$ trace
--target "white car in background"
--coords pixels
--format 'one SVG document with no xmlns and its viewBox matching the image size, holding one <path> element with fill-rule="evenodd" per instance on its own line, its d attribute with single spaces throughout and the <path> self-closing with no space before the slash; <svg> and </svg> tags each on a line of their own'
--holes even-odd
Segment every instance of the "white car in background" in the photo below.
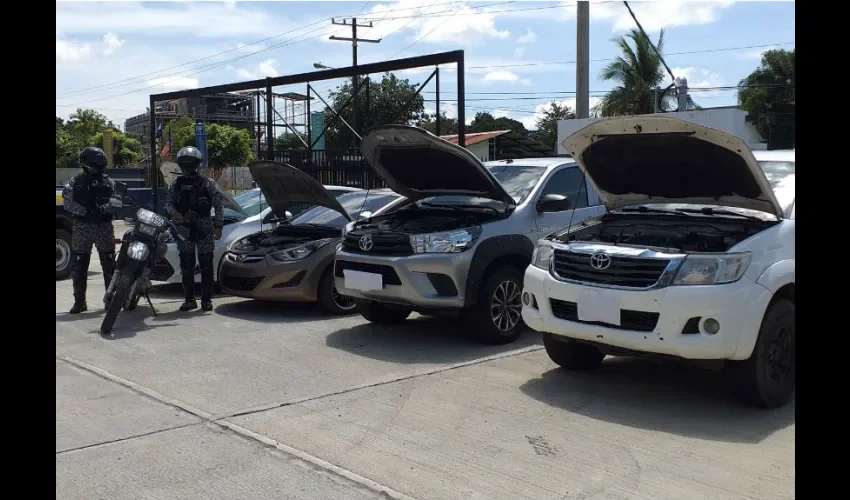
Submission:
<svg viewBox="0 0 850 500">
<path fill-rule="evenodd" d="M 229 243 L 247 235 L 276 227 L 277 223 L 273 221 L 275 217 L 271 209 L 265 200 L 259 188 L 241 194 L 235 197 L 231 197 L 223 192 L 223 196 L 225 225 L 222 230 L 222 239 L 215 241 L 214 260 L 214 279 L 218 281 L 218 273 L 226 248 Z M 172 283 L 181 283 L 182 279 L 176 242 L 170 241 L 168 246 L 165 257 L 158 262 L 150 277 L 152 281 Z M 346 193 L 361 190 L 357 188 L 341 186 L 323 186 L 336 197 Z M 289 211 L 294 216 L 310 206 L 294 207 Z M 196 264 L 194 272 L 196 282 L 200 283 L 200 267 Z"/>
</svg>

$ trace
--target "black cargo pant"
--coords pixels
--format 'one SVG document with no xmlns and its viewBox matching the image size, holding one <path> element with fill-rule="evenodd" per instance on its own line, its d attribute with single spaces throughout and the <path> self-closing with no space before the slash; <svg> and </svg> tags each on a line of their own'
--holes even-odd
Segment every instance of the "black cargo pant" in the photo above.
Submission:
<svg viewBox="0 0 850 500">
<path fill-rule="evenodd" d="M 196 259 L 195 254 L 197 249 L 197 260 L 202 282 L 202 291 L 201 298 L 202 302 L 211 300 L 214 283 L 213 254 L 215 247 L 214 224 L 211 217 L 204 217 L 198 221 L 203 236 L 196 241 L 178 241 L 178 249 L 180 260 L 181 278 L 186 300 L 194 300 L 194 272 Z"/>
<path fill-rule="evenodd" d="M 72 250 L 73 266 L 72 275 L 75 303 L 85 303 L 87 283 L 87 275 L 90 261 L 92 246 L 94 245 L 98 252 L 104 279 L 105 287 L 108 287 L 113 275 L 115 267 L 115 254 L 114 229 L 111 221 L 93 222 L 88 222 L 75 218 L 72 223 Z"/>
</svg>

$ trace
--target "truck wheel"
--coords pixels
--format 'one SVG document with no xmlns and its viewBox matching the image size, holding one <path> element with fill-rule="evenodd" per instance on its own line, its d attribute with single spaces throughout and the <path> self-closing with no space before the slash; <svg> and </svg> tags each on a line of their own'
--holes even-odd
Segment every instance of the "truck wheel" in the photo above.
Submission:
<svg viewBox="0 0 850 500">
<path fill-rule="evenodd" d="M 605 356 L 598 348 L 592 345 L 580 343 L 574 340 L 564 338 L 560 339 L 550 333 L 545 333 L 543 336 L 544 345 L 545 349 L 551 360 L 563 368 L 569 370 L 593 370 L 599 368 Z"/>
<path fill-rule="evenodd" d="M 410 308 L 402 306 L 387 305 L 373 301 L 357 301 L 357 311 L 367 320 L 373 323 L 383 325 L 387 325 L 400 323 L 407 319 L 411 312 Z"/>
<path fill-rule="evenodd" d="M 321 307 L 326 311 L 332 314 L 340 315 L 353 313 L 357 305 L 353 298 L 340 294 L 335 287 L 335 279 L 331 263 L 325 271 L 322 277 L 318 292 L 318 301 Z"/>
<path fill-rule="evenodd" d="M 731 361 L 728 366 L 737 398 L 745 404 L 765 408 L 774 408 L 784 405 L 792 396 L 795 386 L 795 303 L 785 299 L 780 299 L 773 303 L 765 313 L 754 349 L 749 359 L 742 361 Z"/>
<path fill-rule="evenodd" d="M 525 327 L 521 314 L 522 305 L 521 298 L 523 283 L 523 273 L 513 267 L 502 267 L 491 273 L 481 290 L 481 295 L 477 306 L 471 317 L 475 323 L 479 339 L 484 343 L 492 345 L 504 345 L 515 341 L 520 335 Z"/>
<path fill-rule="evenodd" d="M 68 278 L 71 274 L 73 266 L 72 265 L 73 261 L 71 251 L 71 234 L 67 231 L 63 229 L 56 229 L 56 280 L 63 280 Z"/>
</svg>

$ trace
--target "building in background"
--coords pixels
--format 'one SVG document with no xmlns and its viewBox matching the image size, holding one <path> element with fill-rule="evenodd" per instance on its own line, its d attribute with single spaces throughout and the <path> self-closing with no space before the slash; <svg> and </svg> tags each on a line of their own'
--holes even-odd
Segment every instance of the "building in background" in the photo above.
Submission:
<svg viewBox="0 0 850 500">
<path fill-rule="evenodd" d="M 688 121 L 728 133 L 741 139 L 753 150 L 767 150 L 767 144 L 754 126 L 746 121 L 747 112 L 736 106 L 728 106 L 681 112 L 674 112 L 664 113 L 664 115 Z M 585 127 L 600 118 L 587 118 L 585 119 L 559 120 L 557 131 L 557 146 L 559 155 L 569 154 L 561 144 L 568 136 Z"/>
<path fill-rule="evenodd" d="M 470 133 L 465 135 L 466 148 L 476 156 L 481 162 L 496 160 L 553 156 L 550 148 L 519 133 L 509 130 L 502 130 L 490 132 Z M 442 135 L 441 138 L 457 145 L 458 135 Z"/>
</svg>

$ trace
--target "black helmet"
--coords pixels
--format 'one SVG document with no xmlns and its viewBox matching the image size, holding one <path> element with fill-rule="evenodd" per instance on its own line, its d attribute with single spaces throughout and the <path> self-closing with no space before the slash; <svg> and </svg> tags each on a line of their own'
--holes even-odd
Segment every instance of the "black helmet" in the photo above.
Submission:
<svg viewBox="0 0 850 500">
<path fill-rule="evenodd" d="M 97 147 L 87 147 L 80 152 L 79 159 L 79 164 L 85 173 L 92 175 L 102 174 L 108 165 L 107 158 L 103 150 Z"/>
<path fill-rule="evenodd" d="M 180 149 L 177 155 L 177 163 L 184 175 L 195 175 L 203 160 L 203 155 L 197 148 L 190 146 Z"/>
</svg>

